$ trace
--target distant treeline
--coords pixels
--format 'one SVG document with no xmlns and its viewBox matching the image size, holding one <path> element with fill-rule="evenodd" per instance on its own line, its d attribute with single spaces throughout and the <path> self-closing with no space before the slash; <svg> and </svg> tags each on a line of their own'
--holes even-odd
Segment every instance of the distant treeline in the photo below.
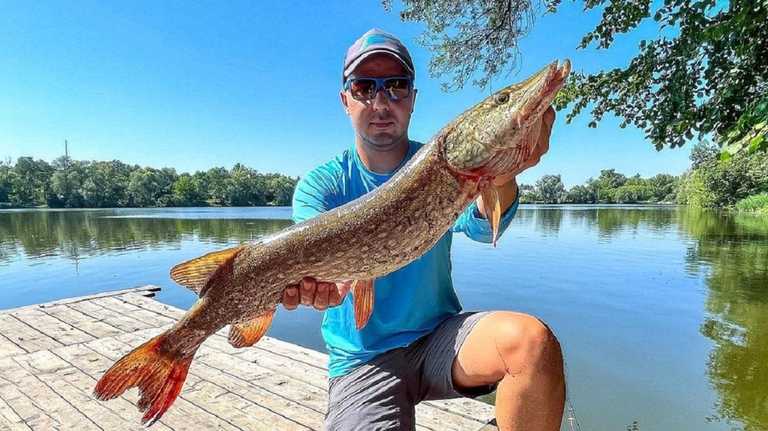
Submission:
<svg viewBox="0 0 768 431">
<path fill-rule="evenodd" d="M 46 206 L 56 208 L 156 207 L 181 206 L 243 206 L 290 205 L 293 191 L 298 179 L 275 173 L 263 174 L 241 164 L 237 164 L 231 169 L 216 167 L 203 171 L 179 174 L 172 168 L 159 169 L 126 164 L 120 161 L 80 161 L 65 157 L 59 157 L 51 163 L 29 157 L 21 157 L 15 162 L 0 162 L 0 206 L 21 207 Z"/>
<path fill-rule="evenodd" d="M 641 203 L 675 203 L 677 199 L 677 193 L 679 182 L 679 177 L 667 174 L 661 174 L 648 178 L 641 178 L 639 174 L 629 177 L 617 172 L 613 169 L 602 170 L 597 178 L 589 178 L 584 185 L 576 185 L 566 190 L 560 175 L 544 175 L 533 185 L 520 184 L 521 203 L 574 203 L 579 204 L 612 203 L 624 204 Z"/>
</svg>

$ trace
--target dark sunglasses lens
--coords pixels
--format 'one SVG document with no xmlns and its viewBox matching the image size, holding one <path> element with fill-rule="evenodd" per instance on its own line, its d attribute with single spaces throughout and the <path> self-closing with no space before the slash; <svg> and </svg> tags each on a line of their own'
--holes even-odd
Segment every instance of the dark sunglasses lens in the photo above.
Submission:
<svg viewBox="0 0 768 431">
<path fill-rule="evenodd" d="M 374 80 L 366 79 L 355 79 L 350 82 L 349 89 L 350 92 L 355 99 L 362 100 L 367 100 L 373 98 L 375 93 L 376 84 Z"/>
<path fill-rule="evenodd" d="M 403 78 L 393 78 L 391 79 L 387 79 L 384 83 L 385 90 L 387 91 L 391 99 L 396 100 L 408 97 L 410 93 L 411 87 L 411 83 L 409 79 Z"/>
</svg>

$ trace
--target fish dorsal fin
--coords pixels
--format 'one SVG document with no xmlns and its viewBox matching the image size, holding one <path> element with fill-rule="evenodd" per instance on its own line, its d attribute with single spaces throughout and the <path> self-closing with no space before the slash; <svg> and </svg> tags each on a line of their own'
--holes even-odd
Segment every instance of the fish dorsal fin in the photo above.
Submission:
<svg viewBox="0 0 768 431">
<path fill-rule="evenodd" d="M 249 321 L 232 325 L 230 331 L 228 339 L 230 344 L 234 347 L 239 348 L 248 347 L 254 345 L 267 331 L 271 324 L 276 309 L 273 309 Z"/>
<path fill-rule="evenodd" d="M 226 249 L 209 253 L 197 258 L 184 262 L 173 267 L 170 273 L 172 279 L 177 283 L 184 286 L 200 295 L 208 279 L 219 267 L 235 257 L 244 246 L 238 246 Z"/>
<path fill-rule="evenodd" d="M 354 280 L 351 289 L 354 301 L 354 313 L 356 324 L 356 328 L 359 330 L 363 328 L 367 323 L 373 311 L 374 299 L 374 279 L 369 279 L 367 280 Z"/>
</svg>

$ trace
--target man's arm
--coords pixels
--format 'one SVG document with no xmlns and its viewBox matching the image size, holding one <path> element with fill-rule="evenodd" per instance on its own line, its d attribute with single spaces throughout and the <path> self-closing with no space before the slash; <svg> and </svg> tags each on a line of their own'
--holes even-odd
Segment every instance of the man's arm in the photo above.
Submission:
<svg viewBox="0 0 768 431">
<path fill-rule="evenodd" d="M 465 233 L 472 240 L 485 243 L 491 243 L 493 240 L 493 234 L 490 222 L 481 208 L 483 198 L 479 198 L 471 204 L 459 217 L 453 226 L 452 231 Z M 500 237 L 511 222 L 517 210 L 519 200 L 517 194 L 516 185 L 514 185 L 514 196 L 500 196 L 501 200 L 502 213 L 500 218 L 499 235 Z"/>
</svg>

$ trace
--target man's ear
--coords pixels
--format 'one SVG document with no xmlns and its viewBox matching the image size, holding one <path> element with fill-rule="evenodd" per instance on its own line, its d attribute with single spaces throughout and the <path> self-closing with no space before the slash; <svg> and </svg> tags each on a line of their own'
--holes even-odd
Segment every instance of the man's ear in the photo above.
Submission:
<svg viewBox="0 0 768 431">
<path fill-rule="evenodd" d="M 346 94 L 344 91 L 340 91 L 339 96 L 340 94 L 340 100 L 344 108 L 348 116 L 349 114 L 349 108 Z"/>
<path fill-rule="evenodd" d="M 411 113 L 414 111 L 415 107 L 416 99 L 418 91 L 415 87 L 413 90 L 412 106 L 411 109 Z"/>
</svg>

